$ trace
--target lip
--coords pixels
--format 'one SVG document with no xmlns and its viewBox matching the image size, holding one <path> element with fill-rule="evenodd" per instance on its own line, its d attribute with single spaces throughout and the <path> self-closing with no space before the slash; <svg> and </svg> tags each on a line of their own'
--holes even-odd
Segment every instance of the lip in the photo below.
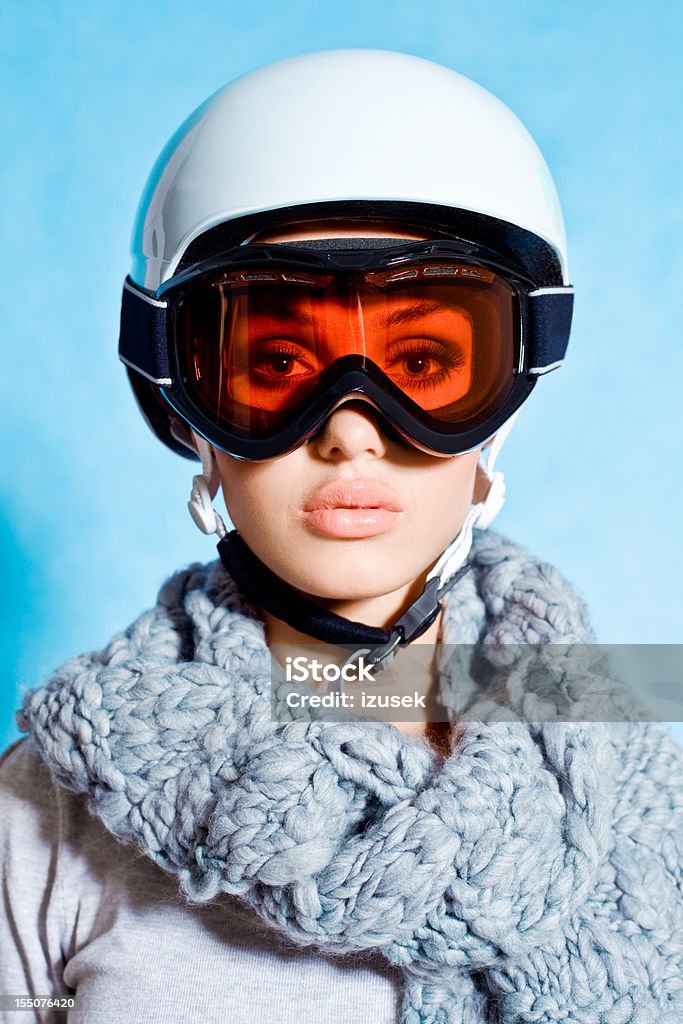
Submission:
<svg viewBox="0 0 683 1024">
<path fill-rule="evenodd" d="M 337 481 L 320 488 L 307 500 L 303 508 L 304 512 L 335 508 L 354 509 L 384 509 L 394 512 L 401 512 L 405 511 L 395 494 L 389 488 L 374 481 L 358 479 L 353 481 Z"/>
<path fill-rule="evenodd" d="M 405 516 L 406 511 L 396 495 L 389 488 L 374 481 L 360 479 L 353 481 L 339 481 L 326 485 L 315 491 L 303 506 L 302 513 L 304 520 L 315 532 L 332 537 L 354 539 L 379 535 L 393 528 Z"/>
</svg>

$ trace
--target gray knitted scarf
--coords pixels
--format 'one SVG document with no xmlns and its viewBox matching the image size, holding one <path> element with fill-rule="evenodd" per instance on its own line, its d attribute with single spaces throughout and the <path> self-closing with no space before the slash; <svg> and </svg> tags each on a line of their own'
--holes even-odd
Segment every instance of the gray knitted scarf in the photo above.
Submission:
<svg viewBox="0 0 683 1024">
<path fill-rule="evenodd" d="M 269 658 L 262 623 L 218 562 L 177 573 L 162 587 L 157 604 L 100 652 L 72 659 L 40 688 L 27 693 L 18 719 L 61 786 L 87 796 L 89 807 L 116 837 L 136 844 L 161 867 L 176 874 L 184 898 L 202 904 L 225 892 L 238 897 L 295 942 L 332 953 L 376 948 L 404 973 L 402 1024 L 602 1022 L 612 1024 L 683 1021 L 683 767 L 680 749 L 662 724 L 633 722 L 616 724 L 549 721 L 529 725 L 528 702 L 541 701 L 518 668 L 505 668 L 505 645 L 589 642 L 592 638 L 584 607 L 560 575 L 493 532 L 474 534 L 473 569 L 447 598 L 442 638 L 450 644 L 484 643 L 500 655 L 498 688 L 483 695 L 450 688 L 448 671 L 441 671 L 441 699 L 461 723 L 447 758 L 382 721 L 272 721 Z"/>
</svg>

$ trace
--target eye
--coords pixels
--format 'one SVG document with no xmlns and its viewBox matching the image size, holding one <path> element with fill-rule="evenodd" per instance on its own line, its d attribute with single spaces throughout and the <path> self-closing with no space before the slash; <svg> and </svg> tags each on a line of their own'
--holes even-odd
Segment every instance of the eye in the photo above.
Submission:
<svg viewBox="0 0 683 1024">
<path fill-rule="evenodd" d="M 434 371 L 436 367 L 436 361 L 428 355 L 415 353 L 404 356 L 402 361 L 404 366 L 404 370 L 406 374 L 417 377 L 422 376 Z"/>
<path fill-rule="evenodd" d="M 290 374 L 293 370 L 295 365 L 295 361 L 294 357 L 286 353 L 274 353 L 262 359 L 262 368 L 271 370 L 274 374 L 284 376 Z"/>
<path fill-rule="evenodd" d="M 394 347 L 387 362 L 386 371 L 398 386 L 405 390 L 413 388 L 436 387 L 442 384 L 456 371 L 464 365 L 464 357 L 460 349 L 452 345 L 445 345 L 432 339 L 417 338 L 405 339 Z"/>
<path fill-rule="evenodd" d="M 286 386 L 291 383 L 296 383 L 317 372 L 311 352 L 289 341 L 274 340 L 260 344 L 254 352 L 250 361 L 250 375 L 255 382 L 263 386 Z"/>
</svg>

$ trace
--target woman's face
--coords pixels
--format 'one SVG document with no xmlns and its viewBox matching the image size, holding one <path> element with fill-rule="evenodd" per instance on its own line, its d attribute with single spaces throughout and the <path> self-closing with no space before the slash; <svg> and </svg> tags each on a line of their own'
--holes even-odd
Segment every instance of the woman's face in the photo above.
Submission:
<svg viewBox="0 0 683 1024">
<path fill-rule="evenodd" d="M 216 454 L 226 505 L 233 523 L 249 547 L 277 575 L 302 592 L 326 601 L 361 602 L 396 593 L 399 608 L 420 589 L 424 576 L 459 531 L 472 501 L 479 450 L 456 457 L 432 456 L 386 436 L 369 404 L 352 398 L 333 412 L 320 433 L 288 455 L 262 462 L 239 461 L 222 452 Z M 270 242 L 338 235 L 398 235 L 394 225 L 360 230 L 358 225 L 338 226 L 332 232 L 328 226 L 319 232 L 295 230 L 259 236 L 259 240 Z"/>
</svg>

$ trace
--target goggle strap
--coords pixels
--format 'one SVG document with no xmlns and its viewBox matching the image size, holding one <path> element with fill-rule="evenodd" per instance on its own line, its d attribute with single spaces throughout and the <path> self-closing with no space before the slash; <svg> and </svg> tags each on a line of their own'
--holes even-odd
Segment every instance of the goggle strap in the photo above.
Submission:
<svg viewBox="0 0 683 1024">
<path fill-rule="evenodd" d="M 169 387 L 172 383 L 168 349 L 167 320 L 167 303 L 138 288 L 128 276 L 123 287 L 119 341 L 119 359 L 157 385 Z"/>
<path fill-rule="evenodd" d="M 528 293 L 528 314 L 530 350 L 529 355 L 530 373 L 538 375 L 548 372 L 562 364 L 569 340 L 573 309 L 574 289 L 568 286 L 537 289 Z"/>
</svg>

